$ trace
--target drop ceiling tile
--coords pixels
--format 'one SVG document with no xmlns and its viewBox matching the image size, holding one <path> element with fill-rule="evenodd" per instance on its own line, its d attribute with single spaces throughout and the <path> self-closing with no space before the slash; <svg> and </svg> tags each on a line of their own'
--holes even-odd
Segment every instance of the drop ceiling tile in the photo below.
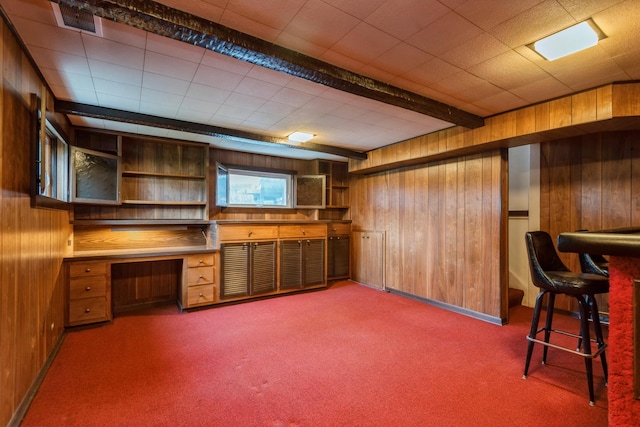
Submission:
<svg viewBox="0 0 640 427">
<path fill-rule="evenodd" d="M 449 50 L 455 48 L 480 34 L 481 29 L 456 13 L 450 12 L 426 27 L 407 40 L 407 42 L 433 55 L 443 54 Z M 450 30 L 455 28 L 455 32 Z"/>
<path fill-rule="evenodd" d="M 474 0 L 472 1 L 467 1 L 455 8 L 455 12 L 459 14 L 471 22 L 483 29 L 488 30 L 503 22 L 511 19 L 542 2 L 541 0 L 500 1 L 498 8 L 495 0 Z"/>
<path fill-rule="evenodd" d="M 86 57 L 82 56 L 74 55 L 33 46 L 33 47 L 28 48 L 39 67 L 54 69 L 65 73 L 86 75 L 90 75 L 89 66 Z"/>
<path fill-rule="evenodd" d="M 102 33 L 104 39 L 141 49 L 145 49 L 147 34 L 145 31 L 120 23 L 105 19 L 99 18 L 102 22 Z"/>
<path fill-rule="evenodd" d="M 277 93 L 282 87 L 282 86 L 255 79 L 250 77 L 246 77 L 235 87 L 235 92 L 264 99 L 269 99 Z"/>
<path fill-rule="evenodd" d="M 261 107 L 266 101 L 266 100 L 239 93 L 234 92 L 225 100 L 224 105 L 227 106 L 240 106 L 250 110 L 255 111 Z"/>
<path fill-rule="evenodd" d="M 175 117 L 176 119 L 190 122 L 195 123 L 206 123 L 210 120 L 213 115 L 210 110 L 200 109 L 197 110 L 195 109 L 184 108 L 184 102 L 183 105 L 179 110 Z"/>
<path fill-rule="evenodd" d="M 170 108 L 175 109 L 173 114 L 177 113 L 178 108 L 181 104 L 184 97 L 180 95 L 172 94 L 166 92 L 145 88 L 143 86 L 141 93 L 140 99 L 142 103 L 151 104 L 155 104 L 161 106 L 165 108 Z"/>
<path fill-rule="evenodd" d="M 224 13 L 220 23 L 225 26 L 234 29 L 242 28 L 244 33 L 269 42 L 274 42 L 280 33 L 280 30 L 256 21 L 248 17 L 239 14 L 233 11 L 226 10 Z"/>
<path fill-rule="evenodd" d="M 188 61 L 152 52 L 147 50 L 145 54 L 144 67 L 144 71 L 152 72 L 153 73 L 188 81 L 192 80 L 198 68 L 198 64 Z"/>
<path fill-rule="evenodd" d="M 140 101 L 141 91 L 140 87 L 102 79 L 94 78 L 93 81 L 95 87 L 95 91 L 99 94 L 107 94 L 113 96 Z"/>
<path fill-rule="evenodd" d="M 255 127 L 255 130 L 258 131 L 262 128 L 268 128 L 280 121 L 283 118 L 278 114 L 272 114 L 256 111 L 247 118 L 243 124 L 248 126 Z"/>
<path fill-rule="evenodd" d="M 169 118 L 175 118 L 178 112 L 179 106 L 175 104 L 164 103 L 150 102 L 142 101 L 144 102 L 140 102 L 140 113 L 152 115 L 160 117 Z M 143 91 L 143 97 L 144 95 L 144 89 Z"/>
<path fill-rule="evenodd" d="M 198 99 L 190 97 L 185 97 L 181 103 L 180 110 L 200 111 L 207 114 L 208 116 L 207 120 L 211 118 L 212 116 L 222 104 L 208 100 Z"/>
<path fill-rule="evenodd" d="M 184 96 L 189 88 L 191 82 L 148 72 L 144 72 L 143 75 L 142 87 L 145 88 L 169 93 Z"/>
<path fill-rule="evenodd" d="M 446 15 L 451 10 L 436 0 L 397 0 L 393 1 L 386 1 L 370 15 L 364 21 L 401 40 L 406 40 L 431 23 Z"/>
<path fill-rule="evenodd" d="M 283 118 L 292 113 L 297 109 L 293 106 L 272 101 L 268 101 L 258 108 L 257 112 L 261 112 L 275 115 L 279 115 Z"/>
<path fill-rule="evenodd" d="M 222 16 L 221 23 L 232 28 L 237 28 L 239 27 L 229 24 L 235 20 L 229 16 L 233 14 L 244 17 L 248 22 L 240 28 L 244 28 L 258 24 L 280 31 L 289 23 L 304 4 L 305 0 L 290 0 L 283 4 L 283 2 L 278 0 L 265 0 L 258 2 L 254 0 L 230 0 Z"/>
<path fill-rule="evenodd" d="M 496 38 L 505 44 L 513 48 L 528 44 L 561 30 L 577 22 L 567 11 L 554 0 L 546 0 L 510 19 L 490 29 L 489 32 Z"/>
<path fill-rule="evenodd" d="M 466 69 L 494 57 L 506 52 L 511 49 L 489 34 L 483 32 L 464 43 L 442 54 L 440 58 L 462 69 Z"/>
<path fill-rule="evenodd" d="M 549 77 L 512 89 L 511 92 L 517 96 L 531 103 L 549 100 L 571 93 L 571 89 L 554 77 L 549 76 Z"/>
<path fill-rule="evenodd" d="M 332 50 L 359 62 L 366 64 L 398 44 L 400 40 L 366 23 L 360 23 L 332 46 Z"/>
<path fill-rule="evenodd" d="M 143 49 L 105 39 L 95 36 L 86 34 L 82 34 L 82 38 L 87 57 L 91 59 L 122 66 L 142 70 L 145 57 L 145 53 Z"/>
<path fill-rule="evenodd" d="M 500 111 L 507 111 L 522 107 L 528 104 L 526 101 L 507 91 L 503 91 L 495 95 L 476 102 L 474 104 L 493 113 Z"/>
<path fill-rule="evenodd" d="M 143 73 L 142 70 L 122 66 L 114 64 L 91 59 L 88 60 L 91 74 L 94 78 L 101 78 L 106 80 L 110 80 L 122 83 L 140 86 L 142 83 L 142 77 Z"/>
<path fill-rule="evenodd" d="M 485 97 L 495 95 L 503 90 L 485 80 L 465 71 L 461 71 L 430 86 L 431 88 L 443 93 L 447 93 L 465 102 L 471 103 Z"/>
<path fill-rule="evenodd" d="M 227 90 L 204 85 L 196 83 L 191 83 L 191 84 L 185 96 L 197 99 L 222 104 L 232 92 Z"/>
<path fill-rule="evenodd" d="M 105 93 L 96 93 L 98 101 L 97 105 L 108 108 L 112 108 L 125 111 L 140 112 L 140 101 L 135 99 L 128 98 L 124 98 Z"/>
<path fill-rule="evenodd" d="M 228 2 L 227 0 L 208 0 L 204 1 L 194 0 L 189 1 L 181 0 L 162 0 L 162 4 L 175 9 L 178 9 L 210 21 L 219 22 L 223 12 Z"/>
<path fill-rule="evenodd" d="M 433 56 L 417 48 L 406 43 L 399 43 L 388 50 L 374 60 L 371 65 L 375 66 L 381 70 L 397 75 L 402 75 L 413 69 L 414 69 L 430 60 Z"/>
<path fill-rule="evenodd" d="M 502 88 L 507 90 L 522 86 L 533 81 L 544 79 L 549 75 L 546 72 L 519 54 L 513 51 L 509 51 L 469 68 L 467 71 Z"/>
<path fill-rule="evenodd" d="M 193 82 L 203 85 L 226 90 L 233 91 L 237 85 L 241 82 L 244 76 L 219 69 L 201 65 L 199 65 L 193 79 Z"/>
<path fill-rule="evenodd" d="M 446 78 L 461 71 L 461 69 L 438 58 L 435 57 L 425 63 L 420 65 L 402 76 L 405 79 L 423 86 L 427 86 Z"/>
<path fill-rule="evenodd" d="M 274 43 L 275 44 L 292 50 L 313 58 L 319 58 L 323 53 L 327 51 L 327 47 L 317 45 L 307 40 L 288 33 L 280 33 Z"/>
<path fill-rule="evenodd" d="M 271 99 L 271 101 L 277 102 L 297 107 L 301 107 L 311 101 L 314 97 L 306 93 L 286 87 L 284 87 L 275 95 Z"/>
<path fill-rule="evenodd" d="M 558 0 L 558 3 L 570 13 L 578 22 L 591 17 L 599 12 L 617 5 L 624 2 L 624 0 Z"/>
<path fill-rule="evenodd" d="M 348 14 L 320 0 L 308 0 L 296 15 L 285 28 L 283 32 L 291 34 L 315 44 L 321 46 L 328 48 L 340 39 L 358 24 L 359 20 L 355 17 Z"/>
<path fill-rule="evenodd" d="M 94 90 L 90 90 L 78 89 L 71 87 L 52 84 L 51 83 L 50 87 L 53 92 L 54 96 L 58 99 L 66 100 L 81 103 L 92 105 L 97 105 L 98 101 Z"/>
<path fill-rule="evenodd" d="M 79 32 L 60 28 L 56 26 L 42 23 L 30 19 L 18 18 L 14 18 L 13 23 L 23 36 L 23 40 L 26 45 L 36 47 L 48 49 L 74 55 L 81 56 L 85 56 L 84 47 Z"/>
<path fill-rule="evenodd" d="M 284 87 L 291 81 L 297 77 L 292 76 L 292 75 L 277 71 L 264 67 L 255 64 L 247 74 L 247 76 L 258 80 L 274 84 L 280 86 Z"/>
<path fill-rule="evenodd" d="M 286 85 L 287 88 L 299 91 L 310 95 L 317 96 L 321 95 L 328 90 L 327 86 L 317 83 L 299 78 L 294 78 L 289 81 Z"/>
<path fill-rule="evenodd" d="M 200 63 L 204 55 L 205 49 L 182 41 L 172 39 L 155 34 L 151 33 L 147 34 L 146 49 L 149 51 L 190 62 L 196 63 Z"/>
<path fill-rule="evenodd" d="M 60 72 L 62 71 L 46 68 L 41 68 L 40 70 L 46 81 L 49 85 L 68 86 L 80 90 L 86 90 L 93 91 L 94 89 L 93 81 L 91 76 L 87 75 L 68 73 Z"/>
<path fill-rule="evenodd" d="M 386 0 L 325 0 L 325 2 L 341 10 L 362 20 L 363 20 L 373 13 L 378 8 L 386 3 Z"/>
<path fill-rule="evenodd" d="M 213 121 L 217 121 L 220 119 L 223 123 L 225 120 L 223 119 L 234 119 L 233 124 L 239 124 L 245 120 L 253 114 L 255 110 L 251 109 L 238 105 L 233 105 L 225 104 L 220 107 L 212 118 Z"/>
</svg>

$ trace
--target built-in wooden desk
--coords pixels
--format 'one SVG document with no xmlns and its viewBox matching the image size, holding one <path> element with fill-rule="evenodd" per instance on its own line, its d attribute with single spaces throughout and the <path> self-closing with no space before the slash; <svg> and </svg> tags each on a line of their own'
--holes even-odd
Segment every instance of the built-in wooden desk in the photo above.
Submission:
<svg viewBox="0 0 640 427">
<path fill-rule="evenodd" d="M 123 310 L 164 301 L 177 301 L 181 308 L 192 308 L 216 303 L 217 267 L 218 251 L 204 247 L 187 247 L 127 250 L 101 250 L 77 252 L 72 256 L 65 258 L 64 269 L 67 284 L 66 293 L 67 307 L 65 317 L 65 326 L 76 326 L 113 320 L 113 310 Z M 113 285 L 118 286 L 119 296 L 114 302 Z"/>
<path fill-rule="evenodd" d="M 608 398 L 609 426 L 625 426 L 636 425 L 640 417 L 640 366 L 640 280 L 640 227 L 628 228 L 590 232 L 569 232 L 559 234 L 557 243 L 559 251 L 568 252 L 609 255 L 610 288 L 609 309 L 610 322 L 607 355 L 609 363 Z"/>
</svg>

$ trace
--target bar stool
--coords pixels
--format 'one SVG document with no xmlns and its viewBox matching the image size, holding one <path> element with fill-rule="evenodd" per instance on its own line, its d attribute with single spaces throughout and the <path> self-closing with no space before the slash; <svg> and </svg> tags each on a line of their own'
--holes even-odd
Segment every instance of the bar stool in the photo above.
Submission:
<svg viewBox="0 0 640 427">
<path fill-rule="evenodd" d="M 541 290 L 536 299 L 530 332 L 527 338 L 529 342 L 523 377 L 526 379 L 532 355 L 534 344 L 544 345 L 542 363 L 546 364 L 547 352 L 549 347 L 579 355 L 584 358 L 589 392 L 590 404 L 594 405 L 595 400 L 594 396 L 592 358 L 600 357 L 606 383 L 608 376 L 605 352 L 606 345 L 603 338 L 595 295 L 609 292 L 609 282 L 607 277 L 591 274 L 579 273 L 570 271 L 560 259 L 550 236 L 546 231 L 535 231 L 524 234 L 529 258 L 529 262 L 533 284 Z M 555 298 L 557 294 L 563 294 L 574 298 L 578 301 L 580 313 L 580 334 L 575 334 L 553 328 L 552 323 Z M 580 340 L 582 352 L 549 342 L 551 333 L 557 333 L 574 337 Z M 545 326 L 538 329 L 544 295 L 548 295 L 547 309 Z M 593 321 L 597 350 L 592 354 L 589 322 L 590 318 Z M 538 339 L 537 335 L 544 331 L 544 339 Z"/>
</svg>

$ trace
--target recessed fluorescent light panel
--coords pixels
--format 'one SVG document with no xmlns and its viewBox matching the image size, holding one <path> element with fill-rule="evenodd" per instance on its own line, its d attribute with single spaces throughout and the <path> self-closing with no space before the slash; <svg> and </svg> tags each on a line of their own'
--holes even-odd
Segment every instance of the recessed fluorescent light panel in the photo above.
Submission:
<svg viewBox="0 0 640 427">
<path fill-rule="evenodd" d="M 314 136 L 313 134 L 302 132 L 292 132 L 288 137 L 289 141 L 294 142 L 301 143 L 306 142 L 312 139 Z"/>
<path fill-rule="evenodd" d="M 606 37 L 593 21 L 590 19 L 565 29 L 533 43 L 528 46 L 546 59 L 552 61 L 588 48 L 597 45 L 598 41 Z"/>
</svg>

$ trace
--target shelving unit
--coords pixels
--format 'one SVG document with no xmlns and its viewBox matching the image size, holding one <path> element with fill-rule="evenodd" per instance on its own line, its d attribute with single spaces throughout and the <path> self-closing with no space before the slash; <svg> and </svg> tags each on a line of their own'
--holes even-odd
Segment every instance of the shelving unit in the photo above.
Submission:
<svg viewBox="0 0 640 427">
<path fill-rule="evenodd" d="M 78 143 L 91 149 L 112 152 L 117 148 L 121 163 L 120 180 L 120 195 L 117 205 L 112 207 L 84 206 L 74 206 L 75 220 L 115 220 L 120 221 L 143 220 L 147 222 L 179 220 L 204 221 L 208 219 L 208 146 L 205 144 L 156 138 L 83 131 L 78 137 Z"/>
<path fill-rule="evenodd" d="M 348 164 L 344 162 L 340 162 L 323 160 L 315 160 L 311 173 L 321 174 L 326 176 L 326 208 L 319 212 L 318 219 L 345 219 L 350 203 L 350 192 L 348 178 Z"/>
</svg>

